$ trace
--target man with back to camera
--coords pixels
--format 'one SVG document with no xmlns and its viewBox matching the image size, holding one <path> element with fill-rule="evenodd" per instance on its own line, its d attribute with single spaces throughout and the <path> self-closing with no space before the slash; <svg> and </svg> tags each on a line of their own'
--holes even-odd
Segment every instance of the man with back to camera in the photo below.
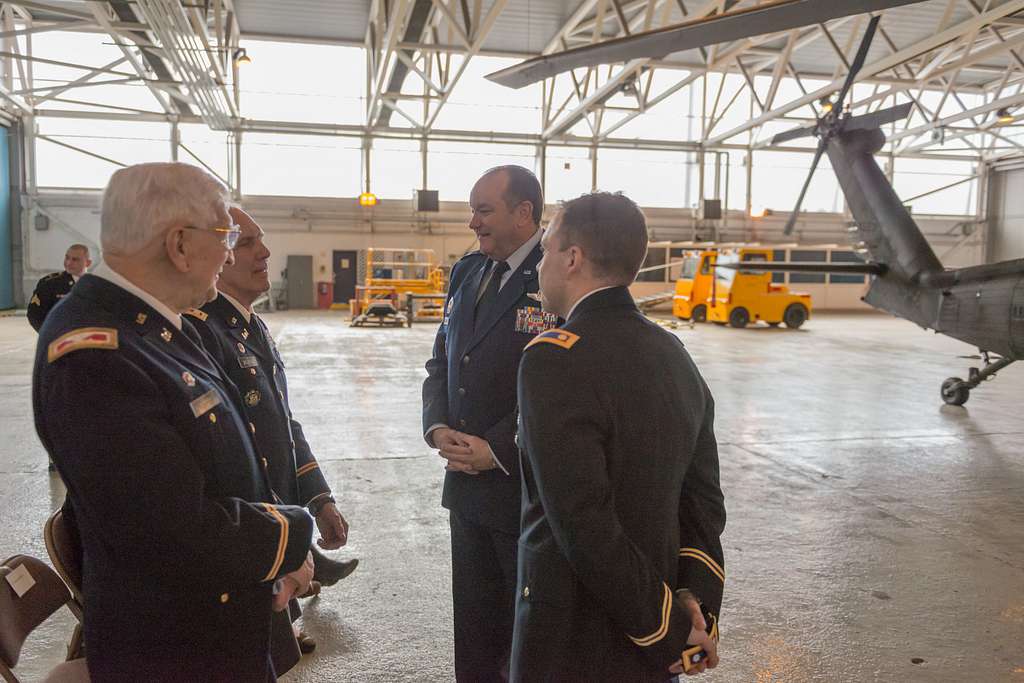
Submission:
<svg viewBox="0 0 1024 683">
<path fill-rule="evenodd" d="M 683 653 L 692 645 L 705 650 L 707 659 L 696 663 L 687 655 L 687 674 L 717 666 L 717 638 L 710 636 L 696 599 L 702 601 L 710 622 L 716 626 L 725 582 L 720 538 L 725 522 L 711 394 L 679 339 L 645 318 L 636 307 L 628 289 L 646 256 L 648 238 L 643 213 L 622 194 L 593 193 L 565 203 L 542 239 L 544 255 L 538 267 L 543 308 L 567 320 L 562 327 L 537 336 L 525 349 L 519 372 L 520 444 L 522 449 L 523 499 L 516 614 L 511 671 L 513 681 L 664 681 L 684 671 Z"/>
<path fill-rule="evenodd" d="M 68 489 L 67 509 L 83 544 L 84 635 L 91 681 L 272 681 L 276 677 L 269 655 L 272 610 L 283 610 L 291 596 L 307 589 L 312 575 L 311 542 L 313 521 L 304 508 L 276 504 L 241 407 L 242 397 L 203 349 L 197 332 L 180 313 L 215 297 L 218 274 L 230 258 L 238 232 L 228 213 L 224 186 L 206 171 L 179 162 L 130 165 L 113 173 L 103 196 L 100 236 L 106 265 L 83 278 L 41 327 L 33 377 L 33 401 L 36 429 Z"/>
<path fill-rule="evenodd" d="M 229 211 L 241 234 L 233 250 L 233 263 L 225 264 L 218 282 L 218 297 L 199 308 L 187 311 L 202 339 L 205 347 L 241 392 L 247 417 L 255 427 L 254 435 L 262 456 L 266 458 L 273 491 L 287 504 L 308 507 L 313 515 L 321 534 L 319 545 L 326 549 L 338 549 L 347 543 L 348 524 L 337 508 L 331 490 L 298 422 L 291 414 L 284 363 L 265 323 L 252 311 L 253 302 L 271 288 L 267 268 L 270 251 L 263 242 L 264 232 L 244 210 L 233 206 Z M 313 544 L 314 581 L 330 586 L 348 575 L 357 567 L 358 560 L 335 561 L 320 553 Z M 296 634 L 302 653 L 312 652 L 317 642 L 301 630 Z M 294 619 L 299 615 L 298 604 L 293 602 L 290 606 Z"/>
<path fill-rule="evenodd" d="M 447 461 L 442 503 L 450 512 L 455 661 L 457 681 L 499 681 L 506 678 L 511 643 L 520 501 L 518 452 L 514 443 L 516 424 L 516 372 L 523 347 L 538 333 L 556 324 L 556 317 L 542 313 L 537 300 L 528 296 L 537 292 L 536 264 L 541 258 L 539 222 L 544 208 L 540 185 L 533 173 L 519 166 L 502 166 L 487 171 L 474 186 L 470 195 L 471 227 L 479 241 L 480 250 L 464 256 L 452 269 L 443 322 L 439 327 L 423 388 L 423 427 L 426 440 Z"/>
<path fill-rule="evenodd" d="M 60 272 L 55 272 L 45 276 L 39 280 L 27 307 L 27 317 L 33 328 L 38 332 L 49 312 L 61 299 L 65 297 L 81 276 L 86 272 L 91 263 L 89 248 L 83 244 L 73 244 L 67 249 L 64 260 L 64 270 Z"/>
</svg>

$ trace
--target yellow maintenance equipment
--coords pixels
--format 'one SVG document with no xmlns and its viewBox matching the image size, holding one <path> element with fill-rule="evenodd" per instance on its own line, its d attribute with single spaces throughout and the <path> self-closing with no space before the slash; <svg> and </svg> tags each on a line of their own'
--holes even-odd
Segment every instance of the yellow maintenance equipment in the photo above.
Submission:
<svg viewBox="0 0 1024 683">
<path fill-rule="evenodd" d="M 394 324 L 405 318 L 419 320 L 440 320 L 443 316 L 446 272 L 439 264 L 433 250 L 423 249 L 371 248 L 360 252 L 359 272 L 362 280 L 355 287 L 355 298 L 349 301 L 353 325 L 375 324 L 380 325 Z M 414 304 L 414 310 L 407 310 L 410 303 Z"/>
<path fill-rule="evenodd" d="M 738 269 L 715 267 L 711 269 L 714 274 L 707 302 L 707 319 L 712 322 L 742 328 L 753 322 L 763 321 L 774 327 L 784 322 L 788 328 L 798 328 L 809 318 L 812 308 L 811 295 L 804 293 L 791 292 L 786 285 L 772 282 L 772 274 L 768 272 L 744 271 L 741 263 L 752 262 L 768 262 L 773 260 L 773 249 L 745 247 L 719 250 L 714 259 L 715 265 L 730 264 L 740 264 Z"/>
</svg>

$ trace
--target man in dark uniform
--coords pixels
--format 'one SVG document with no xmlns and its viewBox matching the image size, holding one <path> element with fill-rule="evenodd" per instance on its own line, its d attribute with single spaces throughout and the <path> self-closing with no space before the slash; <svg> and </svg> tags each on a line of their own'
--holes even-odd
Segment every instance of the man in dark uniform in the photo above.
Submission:
<svg viewBox="0 0 1024 683">
<path fill-rule="evenodd" d="M 520 445 L 523 450 L 523 504 L 512 672 L 514 681 L 664 681 L 683 671 L 682 654 L 691 644 L 705 650 L 708 658 L 692 667 L 692 674 L 717 664 L 717 641 L 705 632 L 706 622 L 695 599 L 702 601 L 710 622 L 716 623 L 722 597 L 724 566 L 720 537 L 725 524 L 711 394 L 679 339 L 646 319 L 636 308 L 628 289 L 644 259 L 648 241 L 643 213 L 623 195 L 596 193 L 567 202 L 543 237 L 544 256 L 538 268 L 543 308 L 566 318 L 564 326 L 539 336 L 525 349 L 519 373 Z"/>
<path fill-rule="evenodd" d="M 465 256 L 453 266 L 443 321 L 438 331 L 423 388 L 423 425 L 426 441 L 447 461 L 442 503 L 450 512 L 456 679 L 460 681 L 493 681 L 506 677 L 511 644 L 520 499 L 518 453 L 514 443 L 516 423 L 516 372 L 523 347 L 537 334 L 558 323 L 555 316 L 542 313 L 538 302 L 536 265 L 541 256 L 539 223 L 543 208 L 540 184 L 531 172 L 517 166 L 503 166 L 484 173 L 470 195 L 471 228 L 479 239 L 480 251 Z"/>
<path fill-rule="evenodd" d="M 88 247 L 82 244 L 73 244 L 67 249 L 64 261 L 64 270 L 60 272 L 55 272 L 43 277 L 39 280 L 27 307 L 27 316 L 32 327 L 38 332 L 45 318 L 58 301 L 65 297 L 75 283 L 87 270 L 91 263 L 90 255 Z"/>
<path fill-rule="evenodd" d="M 94 274 L 86 274 L 41 328 L 33 378 L 33 403 L 37 432 L 68 488 L 68 504 L 83 542 L 84 635 L 92 681 L 274 681 L 269 652 L 272 609 L 283 610 L 291 596 L 306 589 L 313 571 L 309 551 L 314 522 L 304 508 L 274 504 L 268 474 L 258 458 L 251 425 L 241 409 L 242 397 L 203 349 L 197 332 L 179 313 L 215 297 L 217 273 L 230 258 L 238 227 L 232 226 L 221 183 L 201 169 L 183 164 L 136 165 L 114 172 L 103 197 L 101 238 L 106 264 Z"/>
<path fill-rule="evenodd" d="M 348 524 L 336 507 L 331 490 L 298 422 L 290 411 L 284 364 L 266 325 L 252 310 L 252 303 L 270 288 L 268 273 L 269 251 L 263 241 L 264 231 L 240 208 L 230 208 L 230 215 L 241 231 L 234 249 L 234 262 L 225 266 L 218 282 L 219 295 L 201 308 L 186 311 L 202 338 L 205 347 L 241 392 L 247 417 L 256 426 L 256 440 L 262 457 L 267 459 L 272 488 L 285 504 L 307 506 L 314 515 L 322 537 L 318 542 L 324 549 L 338 549 L 347 543 Z M 312 549 L 315 567 L 314 580 L 330 586 L 348 575 L 356 568 L 359 560 L 335 561 L 319 553 L 314 545 Z M 299 632 L 297 636 L 302 652 L 311 652 L 317 643 L 309 635 Z M 298 612 L 296 604 L 293 609 L 297 618 Z"/>
</svg>

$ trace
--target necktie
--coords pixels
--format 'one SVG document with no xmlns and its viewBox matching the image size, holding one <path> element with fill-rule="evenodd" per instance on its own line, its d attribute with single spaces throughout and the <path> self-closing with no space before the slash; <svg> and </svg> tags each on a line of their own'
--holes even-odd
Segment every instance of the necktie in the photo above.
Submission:
<svg viewBox="0 0 1024 683">
<path fill-rule="evenodd" d="M 508 263 L 502 261 L 496 261 L 492 266 L 490 276 L 477 302 L 476 310 L 474 320 L 474 328 L 479 324 L 487 320 L 493 306 L 497 299 L 502 277 L 509 269 Z"/>
</svg>

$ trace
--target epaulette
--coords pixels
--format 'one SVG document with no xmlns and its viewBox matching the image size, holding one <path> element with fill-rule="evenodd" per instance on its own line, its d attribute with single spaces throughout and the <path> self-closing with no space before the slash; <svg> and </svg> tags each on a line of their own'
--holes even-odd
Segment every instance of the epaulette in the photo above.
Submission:
<svg viewBox="0 0 1024 683">
<path fill-rule="evenodd" d="M 88 348 L 117 350 L 118 346 L 118 331 L 113 328 L 90 327 L 73 330 L 61 336 L 48 345 L 48 362 L 52 363 L 64 355 L 76 350 Z"/>
<path fill-rule="evenodd" d="M 185 314 L 196 318 L 200 320 L 205 322 L 208 318 L 208 314 L 200 309 L 195 308 L 191 308 L 187 310 L 186 309 Z"/>
<path fill-rule="evenodd" d="M 33 295 L 30 301 L 30 304 L 39 305 L 41 305 L 41 301 L 38 296 L 37 294 L 33 294 Z"/>
<path fill-rule="evenodd" d="M 577 335 L 562 329 L 555 328 L 537 335 L 524 347 L 524 350 L 541 343 L 550 343 L 565 349 L 569 349 L 581 338 Z"/>
</svg>

